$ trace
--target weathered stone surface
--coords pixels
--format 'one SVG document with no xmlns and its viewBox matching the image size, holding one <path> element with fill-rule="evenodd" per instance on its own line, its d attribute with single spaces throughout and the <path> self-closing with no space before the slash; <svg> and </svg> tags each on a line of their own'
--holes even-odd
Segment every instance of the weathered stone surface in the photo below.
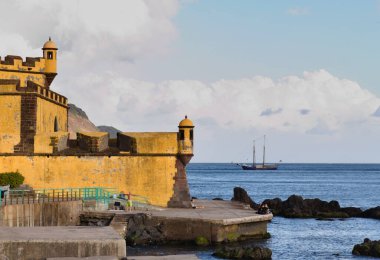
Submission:
<svg viewBox="0 0 380 260">
<path fill-rule="evenodd" d="M 237 246 L 233 247 L 229 246 L 222 246 L 217 249 L 213 255 L 217 257 L 229 259 L 256 259 L 258 260 L 271 259 L 272 253 L 270 249 L 269 248 L 254 246 Z"/>
<path fill-rule="evenodd" d="M 115 214 L 105 214 L 93 212 L 85 212 L 80 215 L 80 226 L 109 226 Z"/>
<path fill-rule="evenodd" d="M 139 245 L 143 245 L 162 244 L 166 242 L 166 239 L 162 229 L 162 224 L 153 225 L 154 222 L 150 221 L 152 217 L 150 215 L 142 213 L 128 215 L 127 224 L 126 240 L 127 244 L 132 246 Z"/>
<path fill-rule="evenodd" d="M 371 241 L 371 240 L 367 238 L 365 239 L 364 239 L 363 243 L 355 245 L 352 251 L 352 254 L 357 255 L 366 256 L 370 256 L 380 258 L 380 240 L 376 241 Z"/>
<path fill-rule="evenodd" d="M 70 227 L 22 227 L 14 228 L 4 227 L 0 228 L 0 259 L 39 260 L 55 257 L 79 257 L 102 256 L 109 256 L 126 257 L 126 248 L 125 241 L 110 227 L 84 227 L 72 226 Z"/>
<path fill-rule="evenodd" d="M 234 191 L 234 195 L 232 199 L 230 200 L 235 201 L 237 201 L 250 205 L 250 207 L 254 209 L 258 209 L 259 205 L 252 200 L 248 194 L 243 188 L 239 187 L 235 187 L 233 191 Z"/>
</svg>

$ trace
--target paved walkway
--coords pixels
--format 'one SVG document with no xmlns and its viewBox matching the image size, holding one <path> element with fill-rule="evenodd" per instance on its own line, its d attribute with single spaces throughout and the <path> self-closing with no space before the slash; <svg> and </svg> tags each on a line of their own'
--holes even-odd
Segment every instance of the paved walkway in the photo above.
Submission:
<svg viewBox="0 0 380 260">
<path fill-rule="evenodd" d="M 150 213 L 154 216 L 175 219 L 173 218 L 189 219 L 201 221 L 206 221 L 211 223 L 227 225 L 254 222 L 268 221 L 273 218 L 273 214 L 260 215 L 243 203 L 232 201 L 210 200 L 193 200 L 194 208 L 157 208 L 146 211 L 140 211 L 146 213 Z M 138 211 L 127 212 L 123 211 L 113 211 L 117 214 L 136 214 Z"/>
<path fill-rule="evenodd" d="M 128 256 L 128 260 L 196 260 L 200 259 L 195 255 L 192 255 L 188 254 L 186 255 L 176 255 L 158 256 Z"/>
</svg>

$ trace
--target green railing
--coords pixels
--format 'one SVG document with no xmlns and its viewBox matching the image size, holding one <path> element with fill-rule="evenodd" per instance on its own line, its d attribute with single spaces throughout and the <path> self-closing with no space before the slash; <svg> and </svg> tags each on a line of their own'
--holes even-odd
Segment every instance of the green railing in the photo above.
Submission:
<svg viewBox="0 0 380 260">
<path fill-rule="evenodd" d="M 4 194 L 2 193 L 0 197 L 0 206 L 11 204 L 22 204 L 52 202 L 66 201 L 81 200 L 92 200 L 106 204 L 108 204 L 113 195 L 113 194 L 117 193 L 116 189 L 111 188 L 91 187 L 85 187 L 83 188 L 73 188 L 51 189 L 20 190 L 11 190 Z"/>
<path fill-rule="evenodd" d="M 145 210 L 153 208 L 148 199 L 149 198 L 140 195 L 134 194 L 130 194 L 130 196 L 132 203 L 132 209 L 143 210 Z M 118 197 L 113 197 L 110 201 L 110 206 L 111 210 L 112 208 L 115 203 L 115 202 L 119 202 L 122 207 L 122 209 L 124 208 L 128 210 L 128 194 L 122 194 L 124 195 L 123 197 L 117 196 Z"/>
</svg>

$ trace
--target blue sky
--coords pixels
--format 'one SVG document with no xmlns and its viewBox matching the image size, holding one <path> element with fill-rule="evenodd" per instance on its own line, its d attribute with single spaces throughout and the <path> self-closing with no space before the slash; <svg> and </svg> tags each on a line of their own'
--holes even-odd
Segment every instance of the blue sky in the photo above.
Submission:
<svg viewBox="0 0 380 260">
<path fill-rule="evenodd" d="M 41 56 L 41 47 L 50 35 L 58 46 L 58 74 L 51 88 L 68 97 L 69 101 L 84 109 L 96 125 L 111 125 L 123 131 L 177 131 L 177 123 L 187 114 L 195 123 L 195 162 L 248 162 L 251 157 L 252 140 L 267 135 L 269 161 L 300 162 L 379 162 L 380 118 L 380 1 L 328 0 L 308 1 L 198 0 L 112 0 L 112 4 L 99 0 L 24 0 L 0 1 L 0 10 L 5 10 L 0 17 L 0 55 Z"/>
<path fill-rule="evenodd" d="M 146 78 L 155 80 L 178 79 L 194 79 L 210 81 L 214 81 L 222 78 L 231 79 L 261 75 L 277 78 L 289 75 L 299 75 L 304 71 L 310 71 L 323 68 L 337 76 L 352 79 L 379 95 L 380 91 L 379 75 L 380 59 L 380 5 L 379 1 L 328 0 L 314 1 L 247 1 L 211 0 L 207 1 L 196 1 L 181 8 L 174 20 L 180 35 L 173 45 L 173 52 L 162 60 L 155 60 L 151 66 L 160 69 Z"/>
</svg>

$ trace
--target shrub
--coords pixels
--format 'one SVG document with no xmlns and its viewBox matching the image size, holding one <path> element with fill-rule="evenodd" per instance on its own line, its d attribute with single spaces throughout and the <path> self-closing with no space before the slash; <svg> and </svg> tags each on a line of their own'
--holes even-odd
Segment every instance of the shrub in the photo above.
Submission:
<svg viewBox="0 0 380 260">
<path fill-rule="evenodd" d="M 209 244 L 209 243 L 208 239 L 202 236 L 198 236 L 197 238 L 196 236 L 195 243 L 198 246 L 208 246 Z"/>
<path fill-rule="evenodd" d="M 0 186 L 5 186 L 10 185 L 10 188 L 16 188 L 23 184 L 24 180 L 24 176 L 23 176 L 18 172 L 10 172 L 6 173 L 0 173 Z"/>
</svg>

